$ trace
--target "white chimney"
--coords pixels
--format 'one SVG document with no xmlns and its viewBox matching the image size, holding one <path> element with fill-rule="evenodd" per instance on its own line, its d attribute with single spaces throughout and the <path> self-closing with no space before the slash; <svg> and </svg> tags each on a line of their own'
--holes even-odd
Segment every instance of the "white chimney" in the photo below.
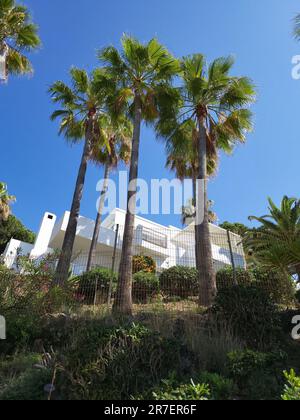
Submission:
<svg viewBox="0 0 300 420">
<path fill-rule="evenodd" d="M 47 212 L 44 216 L 37 236 L 34 246 L 31 252 L 30 256 L 34 258 L 37 258 L 43 255 L 47 252 L 54 227 L 57 219 L 55 215 Z"/>
</svg>

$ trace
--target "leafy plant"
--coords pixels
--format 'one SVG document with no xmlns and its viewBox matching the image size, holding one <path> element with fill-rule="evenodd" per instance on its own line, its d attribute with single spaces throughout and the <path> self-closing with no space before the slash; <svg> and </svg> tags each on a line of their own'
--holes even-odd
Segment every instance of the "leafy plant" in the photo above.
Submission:
<svg viewBox="0 0 300 420">
<path fill-rule="evenodd" d="M 133 257 L 133 263 L 132 261 L 133 267 L 133 274 L 135 274 L 141 271 L 145 272 L 154 273 L 156 272 L 156 264 L 155 260 L 151 257 L 142 255 L 137 255 Z"/>
<path fill-rule="evenodd" d="M 228 326 L 232 329 L 233 333 L 247 344 L 251 348 L 265 350 L 272 348 L 277 343 L 280 330 L 280 322 L 276 306 L 266 292 L 254 287 L 236 286 L 231 288 L 219 291 L 214 305 L 213 312 L 220 322 L 226 322 Z"/>
<path fill-rule="evenodd" d="M 282 400 L 287 401 L 300 401 L 300 377 L 295 375 L 297 374 L 294 372 L 296 371 L 292 370 L 289 372 L 284 372 L 285 380 L 286 378 L 287 384 L 285 387 L 284 393 L 282 396 Z"/>
<path fill-rule="evenodd" d="M 276 304 L 289 305 L 294 304 L 295 294 L 295 283 L 289 275 L 283 273 L 278 270 L 269 270 L 260 267 L 256 267 L 246 270 L 238 268 L 233 272 L 232 268 L 226 268 L 217 272 L 217 284 L 218 292 L 234 286 L 236 281 L 239 286 L 247 287 L 252 286 L 263 291 L 270 296 L 270 297 Z"/>
<path fill-rule="evenodd" d="M 206 372 L 202 372 L 197 378 L 197 382 L 202 383 L 208 384 L 211 391 L 211 396 L 213 400 L 223 400 L 223 401 L 232 399 L 237 395 L 238 391 L 236 386 L 232 380 L 219 375 L 215 373 Z"/>
<path fill-rule="evenodd" d="M 181 266 L 177 266 L 169 269 L 163 272 L 160 277 L 160 287 L 162 292 L 168 296 L 172 297 L 177 296 L 175 297 L 185 298 L 197 296 L 199 291 L 198 274 L 197 269 Z"/>
<path fill-rule="evenodd" d="M 250 350 L 246 350 L 241 352 L 233 352 L 228 355 L 228 367 L 230 376 L 234 379 L 238 386 L 239 392 L 242 397 L 253 400 L 272 399 L 277 399 L 281 388 L 281 377 L 282 367 L 286 362 L 287 355 L 282 352 L 261 353 Z"/>
<path fill-rule="evenodd" d="M 210 399 L 210 394 L 209 385 L 200 383 L 195 384 L 192 380 L 190 384 L 174 385 L 173 381 L 168 381 L 164 380 L 166 381 L 162 381 L 162 386 L 160 390 L 153 392 L 153 400 L 167 400 L 171 401 L 173 400 L 182 401 L 180 400 L 186 401 L 191 400 L 195 401 L 200 400 L 204 401 Z"/>
<path fill-rule="evenodd" d="M 87 272 L 76 278 L 76 280 L 78 283 L 78 297 L 82 297 L 86 304 L 90 304 L 94 303 L 96 294 L 96 299 L 98 303 L 107 302 L 109 293 L 110 283 L 112 283 L 112 291 L 114 291 L 116 287 L 117 279 L 117 275 L 110 270 L 105 268 L 96 268 L 88 272 Z"/>
<path fill-rule="evenodd" d="M 141 303 L 146 303 L 150 301 L 154 296 L 158 294 L 160 287 L 159 279 L 154 273 L 141 271 L 134 275 L 133 280 L 133 287 L 132 292 L 134 301 Z"/>
</svg>

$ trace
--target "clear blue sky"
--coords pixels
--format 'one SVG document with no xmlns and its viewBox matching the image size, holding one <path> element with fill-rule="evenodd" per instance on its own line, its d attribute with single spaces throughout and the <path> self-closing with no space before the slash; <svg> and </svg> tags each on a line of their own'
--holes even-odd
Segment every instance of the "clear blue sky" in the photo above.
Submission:
<svg viewBox="0 0 300 420">
<path fill-rule="evenodd" d="M 257 103 L 253 109 L 255 113 L 255 132 L 248 137 L 247 145 L 239 147 L 231 157 L 222 156 L 219 174 L 210 185 L 210 196 L 216 203 L 215 207 L 220 220 L 247 222 L 248 216 L 252 214 L 260 215 L 266 213 L 266 200 L 269 195 L 278 202 L 284 194 L 299 196 L 300 116 L 300 83 L 291 78 L 291 57 L 300 53 L 300 46 L 292 38 L 292 19 L 300 9 L 300 3 L 293 0 L 218 0 L 209 2 L 202 0 L 126 0 L 103 1 L 95 0 L 26 0 L 25 4 L 31 8 L 35 21 L 39 24 L 43 48 L 32 56 L 35 72 L 32 78 L 11 78 L 8 85 L 0 88 L 1 142 L 1 162 L 0 179 L 8 183 L 10 192 L 18 197 L 13 209 L 14 214 L 35 231 L 45 210 L 51 211 L 59 215 L 69 208 L 81 152 L 81 146 L 71 148 L 65 144 L 64 139 L 57 136 L 57 125 L 48 121 L 52 108 L 47 91 L 49 84 L 58 79 L 66 79 L 68 69 L 73 65 L 91 69 L 96 65 L 95 51 L 108 44 L 119 45 L 119 40 L 123 32 L 131 33 L 143 41 L 156 36 L 177 56 L 198 52 L 204 53 L 210 60 L 222 55 L 234 54 L 236 58 L 235 75 L 249 75 L 256 83 L 259 93 Z M 141 164 L 140 175 L 146 179 L 172 176 L 164 169 L 165 158 L 163 145 L 157 143 L 151 130 L 144 129 L 142 139 Z M 90 167 L 88 174 L 82 209 L 84 215 L 94 217 L 97 194 L 95 188 L 100 169 Z M 162 216 L 153 219 L 164 224 L 179 224 L 178 218 Z"/>
</svg>

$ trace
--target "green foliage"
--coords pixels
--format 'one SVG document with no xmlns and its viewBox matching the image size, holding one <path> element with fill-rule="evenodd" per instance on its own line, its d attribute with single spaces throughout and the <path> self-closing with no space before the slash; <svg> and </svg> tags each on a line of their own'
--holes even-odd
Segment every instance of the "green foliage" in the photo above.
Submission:
<svg viewBox="0 0 300 420">
<path fill-rule="evenodd" d="M 239 392 L 241 397 L 252 400 L 273 399 L 277 399 L 282 388 L 281 377 L 282 368 L 286 362 L 287 355 L 283 352 L 261 353 L 250 350 L 246 350 L 241 352 L 233 352 L 228 355 L 228 368 L 230 376 L 232 377 L 238 386 Z"/>
<path fill-rule="evenodd" d="M 224 229 L 241 236 L 242 237 L 248 232 L 252 229 L 250 228 L 245 225 L 240 223 L 235 223 L 225 222 L 219 225 L 219 226 Z"/>
<path fill-rule="evenodd" d="M 198 277 L 198 273 L 196 269 L 182 266 L 177 266 L 169 269 L 163 272 L 160 277 L 160 287 L 162 292 L 166 295 L 172 297 L 188 298 L 189 297 L 197 296 L 199 292 Z"/>
<path fill-rule="evenodd" d="M 149 330 L 143 326 L 134 324 L 122 327 L 105 327 L 97 321 L 76 326 L 76 334 L 70 335 L 71 339 L 65 341 L 65 346 L 62 350 L 59 362 L 61 369 L 58 375 L 58 386 L 63 398 L 70 400 L 117 400 L 128 399 L 133 395 L 139 395 L 156 385 L 165 377 L 169 375 L 170 367 L 175 367 L 179 372 L 181 368 L 179 347 L 177 343 Z"/>
<path fill-rule="evenodd" d="M 146 303 L 150 301 L 154 297 L 159 293 L 160 287 L 159 279 L 156 275 L 151 272 L 140 271 L 134 275 L 133 280 L 133 287 L 132 292 L 134 301 L 140 303 Z"/>
<path fill-rule="evenodd" d="M 173 381 L 162 380 L 162 386 L 160 390 L 153 392 L 153 400 L 166 400 L 173 401 L 171 400 L 183 401 L 187 401 L 191 400 L 195 401 L 200 400 L 205 401 L 210 399 L 210 393 L 209 386 L 205 384 L 199 383 L 195 384 L 192 380 L 190 384 L 174 385 Z"/>
<path fill-rule="evenodd" d="M 0 350 L 3 354 L 15 352 L 33 342 L 40 332 L 41 324 L 41 320 L 49 314 L 61 311 L 67 306 L 72 307 L 73 303 L 73 291 L 71 287 L 67 286 L 63 289 L 58 287 L 52 287 L 52 276 L 40 274 L 39 275 L 33 274 L 20 275 L 5 269 L 0 271 L 0 314 L 6 318 L 7 330 L 7 340 L 0 341 Z"/>
<path fill-rule="evenodd" d="M 290 276 L 277 270 L 267 270 L 259 267 L 255 267 L 246 271 L 241 268 L 237 268 L 235 272 L 235 278 L 232 268 L 226 268 L 217 272 L 217 287 L 219 291 L 226 289 L 235 285 L 234 280 L 236 280 L 238 285 L 246 287 L 251 286 L 263 291 L 270 296 L 270 297 L 276 304 L 289 305 L 294 304 L 295 294 L 295 283 Z"/>
<path fill-rule="evenodd" d="M 231 288 L 222 290 L 218 293 L 213 310 L 220 322 L 226 322 L 228 326 L 232 329 L 233 333 L 247 344 L 251 348 L 264 350 L 271 348 L 276 344 L 280 330 L 280 322 L 275 304 L 265 292 L 252 286 L 248 287 L 244 286 L 236 286 Z"/>
<path fill-rule="evenodd" d="M 135 274 L 141 271 L 146 272 L 152 273 L 156 273 L 156 264 L 155 260 L 151 257 L 142 255 L 138 255 L 133 257 L 133 274 Z"/>
<path fill-rule="evenodd" d="M 39 47 L 40 43 L 37 26 L 32 21 L 29 11 L 25 6 L 16 4 L 15 0 L 0 0 L 0 25 L 1 31 L 0 33 L 1 47 L 5 46 L 8 50 L 7 61 L 6 65 L 8 73 L 19 74 L 28 73 L 32 71 L 31 64 L 25 54 Z"/>
<path fill-rule="evenodd" d="M 4 252 L 5 248 L 11 238 L 32 244 L 35 242 L 36 235 L 25 227 L 15 216 L 11 215 L 7 221 L 0 223 L 0 254 Z"/>
<path fill-rule="evenodd" d="M 51 373 L 47 368 L 39 370 L 33 367 L 37 365 L 42 365 L 42 359 L 41 355 L 28 353 L 28 354 L 21 353 L 0 360 L 0 400 L 41 400 L 45 399 L 44 386 L 51 382 Z"/>
<path fill-rule="evenodd" d="M 117 279 L 117 275 L 110 270 L 105 268 L 96 268 L 92 270 L 81 275 L 77 277 L 74 281 L 78 283 L 78 296 L 83 298 L 85 304 L 90 304 L 94 303 L 95 297 L 95 293 L 97 303 L 102 303 L 107 302 L 108 298 L 110 284 L 112 281 L 112 291 L 115 291 L 116 287 Z"/>
<path fill-rule="evenodd" d="M 294 370 L 289 371 L 291 372 L 284 372 L 285 377 L 287 382 L 287 384 L 285 387 L 284 393 L 282 396 L 282 400 L 287 401 L 300 401 L 300 377 L 296 376 L 296 374 Z"/>
<path fill-rule="evenodd" d="M 219 375 L 215 373 L 206 372 L 202 372 L 198 377 L 197 375 L 197 382 L 202 383 L 208 384 L 211 391 L 211 396 L 213 400 L 223 400 L 221 401 L 232 400 L 236 396 L 238 391 L 236 386 L 232 380 Z"/>
<path fill-rule="evenodd" d="M 247 235 L 245 242 L 247 248 L 252 248 L 254 257 L 257 263 L 269 269 L 277 268 L 283 272 L 288 274 L 292 268 L 295 274 L 300 260 L 300 200 L 296 198 L 292 198 L 284 196 L 279 207 L 276 206 L 273 201 L 269 198 L 269 208 L 270 214 L 260 217 L 251 216 L 250 220 L 258 221 L 262 225 L 262 229 L 258 232 Z"/>
</svg>

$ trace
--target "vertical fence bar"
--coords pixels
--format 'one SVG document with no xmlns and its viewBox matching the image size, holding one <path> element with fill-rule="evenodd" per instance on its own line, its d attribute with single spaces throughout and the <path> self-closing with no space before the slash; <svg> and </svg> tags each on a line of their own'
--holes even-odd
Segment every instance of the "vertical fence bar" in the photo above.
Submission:
<svg viewBox="0 0 300 420">
<path fill-rule="evenodd" d="M 109 288 L 108 299 L 108 306 L 110 306 L 111 302 L 112 291 L 113 283 L 113 279 L 115 268 L 116 256 L 116 252 L 118 243 L 119 229 L 120 228 L 119 223 L 116 227 L 116 231 L 114 247 L 113 255 L 112 260 L 111 276 Z"/>
<path fill-rule="evenodd" d="M 227 235 L 229 247 L 230 253 L 231 261 L 233 272 L 233 277 L 234 285 L 237 286 L 238 284 L 236 274 L 236 268 L 234 256 L 231 239 L 230 231 L 227 230 Z"/>
</svg>

